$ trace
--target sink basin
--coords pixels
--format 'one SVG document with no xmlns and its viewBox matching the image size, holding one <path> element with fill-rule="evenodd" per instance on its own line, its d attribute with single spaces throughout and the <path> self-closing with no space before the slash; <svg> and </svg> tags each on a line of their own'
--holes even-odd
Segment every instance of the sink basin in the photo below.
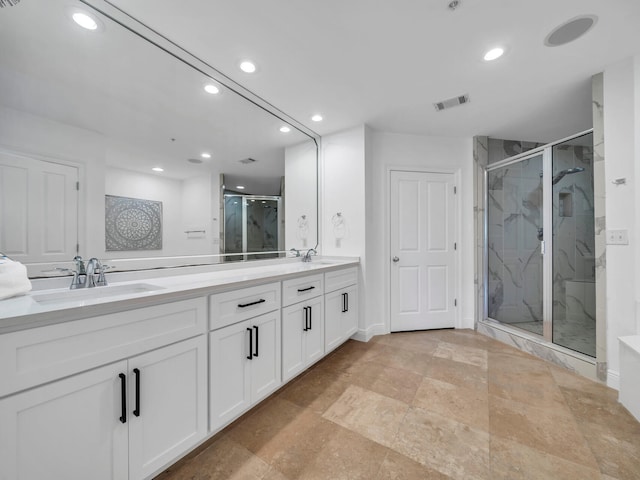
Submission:
<svg viewBox="0 0 640 480">
<path fill-rule="evenodd" d="M 150 292 L 163 289 L 165 287 L 143 283 L 109 286 L 82 289 L 58 291 L 50 293 L 36 294 L 32 295 L 33 300 L 41 304 L 47 304 L 78 301 L 94 299 L 100 299 L 115 296 Z"/>
</svg>

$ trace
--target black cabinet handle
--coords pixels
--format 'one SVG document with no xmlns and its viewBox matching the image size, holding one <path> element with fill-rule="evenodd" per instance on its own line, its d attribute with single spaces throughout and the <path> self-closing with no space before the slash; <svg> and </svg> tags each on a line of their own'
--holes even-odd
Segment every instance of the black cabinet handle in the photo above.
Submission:
<svg viewBox="0 0 640 480">
<path fill-rule="evenodd" d="M 239 309 L 240 308 L 244 308 L 258 304 L 264 303 L 267 301 L 264 299 L 260 299 L 260 300 L 245 304 L 238 304 Z"/>
<path fill-rule="evenodd" d="M 249 331 L 249 354 L 246 358 L 250 360 L 254 359 L 253 358 L 253 330 L 250 328 L 248 326 L 246 330 Z"/>
<path fill-rule="evenodd" d="M 309 310 L 309 323 L 308 330 L 312 330 L 312 307 L 310 306 L 306 308 L 310 309 Z"/>
<path fill-rule="evenodd" d="M 133 410 L 133 414 L 137 417 L 141 416 L 140 415 L 140 371 L 138 368 L 134 368 L 133 371 L 135 375 L 135 393 L 136 397 L 135 404 L 135 409 Z"/>
<path fill-rule="evenodd" d="M 346 293 L 342 293 L 342 304 L 343 302 L 342 309 L 342 313 L 345 313 L 347 311 L 346 306 Z"/>
<path fill-rule="evenodd" d="M 121 415 L 119 419 L 122 423 L 126 423 L 127 419 L 126 412 L 127 405 L 126 404 L 126 375 L 120 372 L 119 376 L 121 383 Z"/>
<path fill-rule="evenodd" d="M 309 331 L 308 324 L 309 319 L 308 321 L 309 316 L 308 309 L 310 307 L 304 307 L 304 326 L 303 331 Z"/>
<path fill-rule="evenodd" d="M 349 301 L 348 292 L 345 293 L 346 307 L 345 312 L 348 312 L 349 310 Z"/>
<path fill-rule="evenodd" d="M 255 347 L 255 351 L 253 354 L 254 357 L 258 357 L 259 355 L 259 327 L 257 326 L 252 327 L 255 329 L 256 336 Z"/>
<path fill-rule="evenodd" d="M 314 287 L 316 286 L 311 286 L 309 287 L 301 289 L 296 290 L 299 292 L 304 292 L 309 291 L 316 288 Z"/>
</svg>

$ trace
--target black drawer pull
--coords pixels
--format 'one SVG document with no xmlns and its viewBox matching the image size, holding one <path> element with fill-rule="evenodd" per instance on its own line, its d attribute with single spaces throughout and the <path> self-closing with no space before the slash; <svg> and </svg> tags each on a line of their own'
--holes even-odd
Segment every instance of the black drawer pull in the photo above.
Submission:
<svg viewBox="0 0 640 480">
<path fill-rule="evenodd" d="M 135 388 L 136 392 L 135 409 L 133 410 L 133 414 L 137 417 L 141 416 L 140 415 L 140 371 L 138 368 L 134 368 L 133 371 L 135 375 Z"/>
<path fill-rule="evenodd" d="M 259 327 L 257 326 L 252 327 L 255 329 L 256 336 L 255 345 L 255 351 L 253 354 L 254 357 L 258 357 L 259 355 Z"/>
<path fill-rule="evenodd" d="M 238 304 L 239 309 L 240 308 L 244 308 L 258 304 L 264 303 L 267 301 L 264 299 L 260 299 L 260 300 L 245 304 Z"/>
<path fill-rule="evenodd" d="M 121 383 L 121 415 L 119 419 L 122 423 L 126 423 L 127 419 L 126 412 L 127 405 L 126 404 L 126 375 L 120 372 L 119 376 Z"/>
<path fill-rule="evenodd" d="M 308 307 L 307 307 L 309 311 L 309 323 L 308 330 L 312 330 L 312 307 L 310 306 Z"/>
<path fill-rule="evenodd" d="M 309 307 L 304 307 L 304 326 L 303 331 L 308 331 L 309 329 L 308 325 L 309 319 L 309 313 L 308 311 Z"/>
<path fill-rule="evenodd" d="M 249 354 L 246 358 L 250 360 L 254 359 L 253 358 L 253 330 L 250 328 L 248 326 L 246 330 L 249 331 Z"/>
<path fill-rule="evenodd" d="M 344 294 L 345 296 L 345 301 L 346 305 L 345 312 L 348 312 L 349 310 L 349 301 L 348 292 Z"/>
<path fill-rule="evenodd" d="M 311 291 L 309 290 L 315 289 L 315 286 L 311 286 L 306 288 L 296 290 L 301 293 L 302 292 Z"/>
</svg>

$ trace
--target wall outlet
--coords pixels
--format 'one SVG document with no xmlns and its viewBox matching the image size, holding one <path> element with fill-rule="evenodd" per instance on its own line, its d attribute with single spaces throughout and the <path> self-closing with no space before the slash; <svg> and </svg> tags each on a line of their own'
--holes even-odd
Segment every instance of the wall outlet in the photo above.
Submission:
<svg viewBox="0 0 640 480">
<path fill-rule="evenodd" d="M 606 245 L 629 245 L 628 234 L 628 230 L 606 230 Z"/>
</svg>

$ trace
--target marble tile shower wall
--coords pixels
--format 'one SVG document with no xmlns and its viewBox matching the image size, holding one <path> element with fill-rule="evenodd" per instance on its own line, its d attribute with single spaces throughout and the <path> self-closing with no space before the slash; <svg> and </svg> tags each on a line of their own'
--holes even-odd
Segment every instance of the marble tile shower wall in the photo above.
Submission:
<svg viewBox="0 0 640 480">
<path fill-rule="evenodd" d="M 584 168 L 584 171 L 566 176 L 553 186 L 553 315 L 554 321 L 561 321 L 573 316 L 579 318 L 584 316 L 595 326 L 595 250 L 594 217 L 593 160 L 593 149 L 588 147 L 560 145 L 553 148 L 553 169 L 554 175 L 563 170 L 578 167 Z"/>
<path fill-rule="evenodd" d="M 536 333 L 542 334 L 542 259 L 538 237 L 539 231 L 542 227 L 542 179 L 540 175 L 542 170 L 541 155 L 491 172 L 488 177 L 488 220 L 489 224 L 488 251 L 488 317 L 507 323 L 519 323 L 532 322 L 539 323 L 539 329 Z"/>
<path fill-rule="evenodd" d="M 514 156 L 545 145 L 547 143 L 513 140 L 508 140 L 492 138 L 488 138 L 488 163 L 491 164 Z"/>
</svg>

